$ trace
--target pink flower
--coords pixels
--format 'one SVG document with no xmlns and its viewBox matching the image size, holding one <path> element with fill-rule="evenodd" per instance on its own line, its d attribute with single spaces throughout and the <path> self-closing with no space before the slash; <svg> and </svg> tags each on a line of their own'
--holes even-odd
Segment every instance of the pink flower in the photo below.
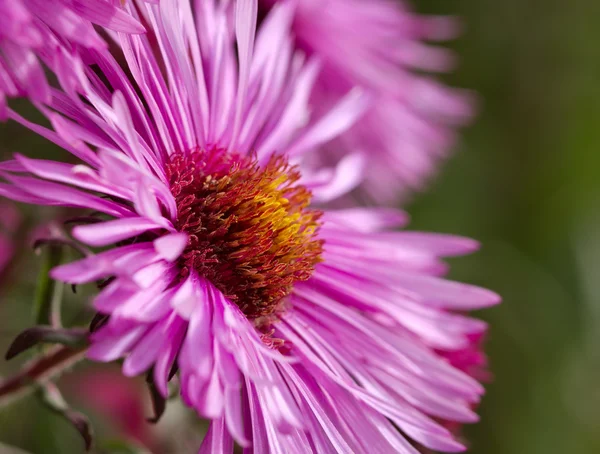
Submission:
<svg viewBox="0 0 600 454">
<path fill-rule="evenodd" d="M 368 114 L 356 125 L 327 147 L 327 153 L 336 157 L 349 151 L 362 153 L 368 158 L 364 187 L 369 197 L 377 201 L 394 202 L 400 193 L 422 188 L 455 142 L 455 128 L 466 123 L 472 115 L 472 96 L 464 91 L 447 87 L 419 71 L 447 71 L 453 68 L 455 63 L 453 55 L 448 50 L 432 47 L 424 42 L 451 39 L 457 34 L 457 24 L 453 18 L 420 16 L 407 9 L 407 2 L 392 0 L 296 0 L 293 30 L 299 47 L 321 60 L 324 68 L 318 79 L 314 100 L 318 106 L 327 106 L 353 87 L 361 86 L 374 97 Z M 262 0 L 265 5 L 275 4 L 280 0 Z"/>
<path fill-rule="evenodd" d="M 445 235 L 391 230 L 408 222 L 403 212 L 385 209 L 318 210 L 314 204 L 346 193 L 360 180 L 361 161 L 349 154 L 334 168 L 315 170 L 305 164 L 314 149 L 349 129 L 365 110 L 365 97 L 352 90 L 327 111 L 312 116 L 308 102 L 320 66 L 294 49 L 290 31 L 294 5 L 285 1 L 275 6 L 257 31 L 257 0 L 196 2 L 194 13 L 188 0 L 175 0 L 155 5 L 139 3 L 125 7 L 134 18 L 148 24 L 149 35 L 109 34 L 125 59 L 125 70 L 111 52 L 78 45 L 58 48 L 51 66 L 62 89 L 51 89 L 51 101 L 39 107 L 53 125 L 53 130 L 29 122 L 8 108 L 6 115 L 67 149 L 83 162 L 75 165 L 16 156 L 0 166 L 5 183 L 0 184 L 0 194 L 27 203 L 76 207 L 100 213 L 72 229 L 72 235 L 84 245 L 107 249 L 53 269 L 52 277 L 75 285 L 100 281 L 102 289 L 92 302 L 99 314 L 92 326 L 90 358 L 107 363 L 124 357 L 123 374 L 131 376 L 149 372 L 158 390 L 166 397 L 169 380 L 177 373 L 183 401 L 212 423 L 200 453 L 233 453 L 234 441 L 254 453 L 322 452 L 417 453 L 412 443 L 447 452 L 463 450 L 442 421 L 474 422 L 478 417 L 471 409 L 484 391 L 479 383 L 438 354 L 436 350 L 459 351 L 486 328 L 482 322 L 457 313 L 497 304 L 498 296 L 486 290 L 442 279 L 447 268 L 440 258 L 468 253 L 478 248 L 472 240 Z"/>
<path fill-rule="evenodd" d="M 144 404 L 146 396 L 146 392 L 141 384 L 127 379 L 117 369 L 105 367 L 94 367 L 65 377 L 64 387 L 69 393 L 69 398 L 73 397 L 104 416 L 119 433 L 119 436 L 129 440 L 134 440 L 150 448 L 158 445 L 155 435 L 150 431 L 151 427 L 146 422 L 147 410 Z"/>
<path fill-rule="evenodd" d="M 66 38 L 79 45 L 97 49 L 105 48 L 106 44 L 94 29 L 92 23 L 105 26 L 115 31 L 139 33 L 145 31 L 141 25 L 119 7 L 120 0 L 52 0 L 0 0 L 0 119 L 4 117 L 5 98 L 26 95 L 35 101 L 48 101 L 50 97 L 50 88 L 45 76 L 41 60 L 47 63 L 52 57 L 52 51 L 59 37 Z"/>
</svg>

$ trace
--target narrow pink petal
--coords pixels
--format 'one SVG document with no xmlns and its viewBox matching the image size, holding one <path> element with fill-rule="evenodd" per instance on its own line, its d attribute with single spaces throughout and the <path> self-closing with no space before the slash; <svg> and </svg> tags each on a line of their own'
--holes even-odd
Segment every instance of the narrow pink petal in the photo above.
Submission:
<svg viewBox="0 0 600 454">
<path fill-rule="evenodd" d="M 89 20 L 94 23 L 108 28 L 115 31 L 129 33 L 145 33 L 145 28 L 131 16 L 119 8 L 101 0 L 71 0 L 71 7 L 82 17 Z"/>
<path fill-rule="evenodd" d="M 165 327 L 162 325 L 166 322 L 162 320 L 156 323 L 143 337 L 132 350 L 123 363 L 122 369 L 124 376 L 132 377 L 140 374 L 148 369 L 156 359 L 159 353 L 163 341 L 165 341 L 164 336 Z"/>
<path fill-rule="evenodd" d="M 230 150 L 235 150 L 237 145 L 238 137 L 242 122 L 242 117 L 246 104 L 246 96 L 248 88 L 248 81 L 254 46 L 257 21 L 258 4 L 257 0 L 237 0 L 235 14 L 236 25 L 235 23 L 239 63 L 238 87 L 236 97 L 236 105 L 232 136 L 230 144 Z"/>
<path fill-rule="evenodd" d="M 172 264 L 159 259 L 160 257 L 154 252 L 154 256 L 157 260 L 153 261 L 149 264 L 138 270 L 132 277 L 133 281 L 139 286 L 143 288 L 147 288 L 153 285 L 158 280 L 164 280 L 170 283 L 174 278 L 177 270 Z"/>
<path fill-rule="evenodd" d="M 212 308 L 209 301 L 197 296 L 195 302 L 197 307 L 193 312 L 189 321 L 188 332 L 180 355 L 179 362 L 183 374 L 192 374 L 197 376 L 204 382 L 210 377 L 214 366 L 214 357 L 212 345 L 214 341 L 211 328 Z"/>
<path fill-rule="evenodd" d="M 169 304 L 169 299 L 172 295 L 172 290 L 166 290 L 172 283 L 173 276 L 171 272 L 154 280 L 149 286 L 138 288 L 136 293 L 125 298 L 121 298 L 117 307 L 100 307 L 98 300 L 95 300 L 95 307 L 102 312 L 110 312 L 113 318 L 118 318 L 134 320 L 138 322 L 148 323 L 153 322 L 173 311 Z M 122 278 L 119 280 L 127 283 L 127 280 Z"/>
<path fill-rule="evenodd" d="M 25 0 L 30 10 L 35 12 L 45 23 L 62 35 L 84 46 L 102 49 L 106 47 L 106 43 L 103 40 L 95 31 L 91 23 L 81 18 L 72 10 L 64 6 L 56 5 L 46 0 Z"/>
<path fill-rule="evenodd" d="M 419 250 L 438 256 L 446 257 L 463 255 L 472 253 L 479 249 L 479 242 L 468 238 L 451 235 L 424 232 L 402 231 L 403 232 L 385 233 L 380 237 L 383 242 L 399 246 L 403 245 L 410 249 Z"/>
<path fill-rule="evenodd" d="M 112 114 L 116 116 L 117 121 L 116 125 L 125 136 L 126 141 L 123 149 L 125 153 L 139 165 L 139 167 L 147 171 L 154 171 L 155 175 L 160 175 L 164 168 L 151 151 L 145 152 L 145 144 L 141 139 L 134 126 L 133 122 L 125 96 L 119 90 L 112 95 L 112 103 L 113 107 Z"/>
<path fill-rule="evenodd" d="M 168 395 L 168 387 L 167 383 L 169 374 L 171 370 L 174 361 L 178 354 L 186 332 L 187 322 L 176 316 L 166 337 L 170 340 L 164 344 L 157 358 L 154 368 L 154 380 L 158 390 L 165 399 Z"/>
<path fill-rule="evenodd" d="M 246 405 L 247 409 L 245 413 L 246 419 L 246 427 L 251 431 L 252 447 L 244 449 L 244 454 L 251 454 L 262 452 L 270 452 L 268 438 L 266 431 L 265 422 L 262 413 L 260 404 L 256 393 L 255 386 L 250 379 L 246 377 L 247 400 L 248 400 Z"/>
<path fill-rule="evenodd" d="M 154 241 L 154 245 L 156 250 L 161 257 L 170 262 L 177 260 L 187 245 L 188 241 L 188 234 L 184 233 L 174 233 L 162 236 Z"/>
<path fill-rule="evenodd" d="M 247 447 L 251 446 L 251 441 L 246 437 L 245 432 L 242 415 L 241 386 L 237 388 L 225 388 L 225 416 L 226 426 L 229 432 L 238 444 L 243 447 Z"/>
<path fill-rule="evenodd" d="M 415 291 L 425 299 L 430 300 L 436 300 L 452 304 L 454 308 L 458 309 L 469 310 L 492 306 L 500 303 L 501 299 L 499 295 L 489 290 L 467 284 L 449 281 L 443 279 L 415 274 L 403 273 L 398 272 L 396 276 L 396 283 L 411 291 Z"/>
<path fill-rule="evenodd" d="M 140 256 L 147 248 L 138 245 L 116 248 L 76 261 L 53 268 L 50 273 L 51 278 L 75 284 L 80 284 L 90 282 L 110 275 L 115 272 L 115 262 L 126 258 L 133 257 L 137 260 Z"/>
<path fill-rule="evenodd" d="M 130 280 L 125 278 L 118 278 L 113 281 L 98 294 L 93 298 L 92 305 L 98 312 L 109 314 L 119 308 L 122 304 L 135 297 L 139 297 L 141 293 L 139 286 Z"/>
<path fill-rule="evenodd" d="M 177 209 L 174 198 L 169 189 L 168 185 L 152 174 L 139 166 L 133 161 L 122 153 L 102 149 L 98 153 L 101 163 L 98 167 L 100 176 L 107 182 L 120 187 L 124 187 L 134 192 L 137 190 L 137 186 L 142 182 L 148 185 L 168 210 L 170 215 L 174 218 L 177 214 Z"/>
<path fill-rule="evenodd" d="M 194 274 L 192 272 L 179 287 L 174 294 L 171 300 L 171 306 L 183 319 L 190 320 L 196 308 L 199 296 L 198 291 L 196 287 Z"/>
<path fill-rule="evenodd" d="M 136 210 L 140 215 L 145 217 L 168 229 L 172 228 L 172 223 L 163 216 L 159 202 L 159 200 L 154 193 L 151 181 L 141 178 L 137 183 L 133 197 Z"/>
<path fill-rule="evenodd" d="M 150 230 L 158 229 L 162 227 L 155 222 L 146 218 L 136 217 L 120 219 L 94 224 L 78 226 L 73 229 L 73 236 L 83 242 L 93 246 L 104 246 L 116 243 L 120 241 L 140 235 Z"/>
<path fill-rule="evenodd" d="M 98 159 L 92 151 L 87 148 L 83 148 L 69 141 L 68 138 L 62 136 L 61 131 L 53 121 L 56 132 L 27 120 L 9 108 L 7 112 L 9 118 L 15 121 L 34 132 L 68 151 L 75 156 L 92 165 L 97 163 Z M 56 118 L 60 118 L 59 116 L 55 116 Z M 64 131 L 68 131 L 67 127 Z"/>
<path fill-rule="evenodd" d="M 198 412 L 201 415 L 209 419 L 214 419 L 223 416 L 224 412 L 224 389 L 220 381 L 217 369 L 218 368 L 214 367 L 208 379 L 204 383 L 202 387 L 197 394 L 194 403 L 194 407 Z"/>
<path fill-rule="evenodd" d="M 28 177 L 22 177 L 4 173 L 3 177 L 20 189 L 29 193 L 35 197 L 44 199 L 51 203 L 44 204 L 54 204 L 66 206 L 74 206 L 88 209 L 97 210 L 116 217 L 125 216 L 131 213 L 130 209 L 118 203 L 109 200 L 105 200 L 92 194 L 86 193 L 74 188 L 60 184 Z"/>
<path fill-rule="evenodd" d="M 365 233 L 376 232 L 393 228 L 403 227 L 408 223 L 409 217 L 407 213 L 401 210 L 390 208 L 352 208 L 341 210 L 330 210 L 324 213 L 324 218 L 329 222 L 333 222 L 347 228 L 351 228 Z"/>
<path fill-rule="evenodd" d="M 263 143 L 261 143 L 257 151 L 258 157 L 262 159 L 270 157 L 273 152 L 284 149 L 297 131 L 304 127 L 309 116 L 309 100 L 312 89 L 321 67 L 317 59 L 311 59 L 302 69 L 296 81 L 293 92 L 282 113 L 276 123 L 266 135 Z"/>
<path fill-rule="evenodd" d="M 315 201 L 321 203 L 325 203 L 334 200 L 356 188 L 361 182 L 363 178 L 363 170 L 366 164 L 364 156 L 358 153 L 354 153 L 346 156 L 340 161 L 334 170 L 331 180 L 325 184 L 318 186 L 312 187 L 312 191 Z"/>
<path fill-rule="evenodd" d="M 98 181 L 98 178 L 90 168 L 82 165 L 73 165 L 47 160 L 31 159 L 19 154 L 15 154 L 16 161 L 26 170 L 38 177 L 59 182 L 73 185 L 85 189 L 119 197 L 124 197 L 123 192 L 111 186 Z"/>
<path fill-rule="evenodd" d="M 58 203 L 47 200 L 33 195 L 14 186 L 2 183 L 0 183 L 0 195 L 9 199 L 19 202 L 28 203 L 38 205 L 58 205 Z"/>
<path fill-rule="evenodd" d="M 0 162 L 0 170 L 5 171 L 19 173 L 27 173 L 28 170 L 18 161 L 14 159 L 12 160 L 8 160 Z"/>
<path fill-rule="evenodd" d="M 203 441 L 198 454 L 233 454 L 234 450 L 234 444 L 233 439 L 226 428 L 224 418 L 219 418 L 211 422 L 209 429 Z"/>
<path fill-rule="evenodd" d="M 289 148 L 288 152 L 290 156 L 298 155 L 321 145 L 336 137 L 348 129 L 364 114 L 368 106 L 371 101 L 369 97 L 358 89 L 353 89 L 326 114 L 304 132 L 296 142 Z"/>
<path fill-rule="evenodd" d="M 92 343 L 92 344 L 87 351 L 87 356 L 95 361 L 110 362 L 120 358 L 129 351 L 144 334 L 148 328 L 142 325 L 121 333 L 117 333 L 104 339 Z M 99 333 L 108 328 L 105 328 L 97 333 Z"/>
<path fill-rule="evenodd" d="M 50 100 L 50 89 L 45 77 L 43 68 L 35 53 L 28 49 L 24 49 L 8 40 L 2 43 L 2 51 L 7 62 L 19 85 L 36 101 L 47 102 Z"/>
</svg>

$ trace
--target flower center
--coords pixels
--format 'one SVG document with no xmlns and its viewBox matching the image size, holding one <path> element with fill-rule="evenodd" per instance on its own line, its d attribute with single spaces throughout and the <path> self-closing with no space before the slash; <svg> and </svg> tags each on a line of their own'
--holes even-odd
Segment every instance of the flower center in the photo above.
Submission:
<svg viewBox="0 0 600 454">
<path fill-rule="evenodd" d="M 274 157 L 262 168 L 253 159 L 230 154 L 218 148 L 173 154 L 166 170 L 177 205 L 178 215 L 176 228 L 190 235 L 189 243 L 179 260 L 182 277 L 186 277 L 192 269 L 208 279 L 227 297 L 239 306 L 249 320 L 269 316 L 280 310 L 284 299 L 291 291 L 295 282 L 309 279 L 322 253 L 322 241 L 316 238 L 321 212 L 307 209 L 311 198 L 311 192 L 297 183 L 301 175 L 281 157 Z"/>
</svg>

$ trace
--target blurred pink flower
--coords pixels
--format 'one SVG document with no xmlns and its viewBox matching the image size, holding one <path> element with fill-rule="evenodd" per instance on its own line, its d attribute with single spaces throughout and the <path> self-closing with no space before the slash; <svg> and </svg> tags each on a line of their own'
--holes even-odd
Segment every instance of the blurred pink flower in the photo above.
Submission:
<svg viewBox="0 0 600 454">
<path fill-rule="evenodd" d="M 338 139 L 327 146 L 327 153 L 336 158 L 348 152 L 364 153 L 367 161 L 364 187 L 370 198 L 380 202 L 393 202 L 403 193 L 422 188 L 455 143 L 456 135 L 455 129 L 469 121 L 473 113 L 473 95 L 466 91 L 447 87 L 421 72 L 449 71 L 455 67 L 455 58 L 449 50 L 429 46 L 426 42 L 452 39 L 457 35 L 459 27 L 455 18 L 421 16 L 409 10 L 407 1 L 385 0 L 294 0 L 295 10 L 293 29 L 298 46 L 320 60 L 323 66 L 313 97 L 317 108 L 329 105 L 354 87 L 360 86 L 372 95 L 372 103 L 367 115 Z M 281 0 L 262 0 L 264 4 L 271 5 Z"/>
<path fill-rule="evenodd" d="M 31 204 L 76 207 L 101 213 L 71 231 L 83 245 L 108 249 L 54 269 L 52 277 L 75 285 L 106 279 L 92 304 L 99 314 L 93 325 L 89 357 L 107 363 L 124 357 L 123 373 L 131 376 L 150 371 L 157 389 L 166 397 L 169 379 L 177 371 L 183 401 L 211 422 L 201 453 L 232 453 L 235 441 L 252 452 L 416 452 L 409 439 L 439 451 L 455 452 L 465 449 L 444 426 L 443 421 L 474 422 L 478 417 L 471 409 L 485 390 L 477 381 L 451 364 L 435 350 L 459 351 L 469 346 L 470 336 L 485 332 L 486 325 L 461 313 L 498 303 L 498 296 L 486 290 L 442 279 L 447 268 L 441 258 L 473 252 L 478 246 L 473 240 L 445 235 L 391 230 L 406 225 L 407 215 L 397 210 L 359 208 L 320 212 L 313 203 L 333 199 L 350 191 L 360 179 L 361 163 L 347 155 L 335 169 L 308 170 L 305 162 L 318 147 L 348 130 L 365 110 L 365 97 L 353 89 L 327 109 L 311 114 L 309 98 L 320 66 L 295 49 L 290 31 L 294 2 L 279 2 L 257 30 L 257 0 L 195 2 L 194 12 L 188 0 L 171 0 L 158 6 L 139 2 L 125 9 L 149 27 L 149 35 L 108 34 L 124 57 L 125 69 L 108 49 L 90 49 L 60 37 L 71 45 L 57 48 L 50 65 L 60 85 L 40 108 L 54 129 L 32 124 L 8 107 L 7 116 L 62 146 L 82 161 L 77 165 L 30 159 L 20 155 L 0 166 L 5 183 L 0 184 L 0 195 Z"/>
<path fill-rule="evenodd" d="M 48 101 L 51 97 L 50 88 L 45 76 L 42 61 L 48 62 L 52 57 L 53 48 L 57 45 L 54 33 L 79 45 L 95 49 L 102 49 L 107 45 L 94 29 L 92 23 L 105 26 L 113 30 L 140 33 L 144 31 L 144 27 L 119 8 L 120 0 L 31 0 L 0 0 L 0 119 L 4 117 L 6 97 L 11 97 L 27 95 L 34 101 Z"/>
<path fill-rule="evenodd" d="M 68 376 L 64 379 L 63 388 L 68 391 L 69 400 L 74 398 L 91 408 L 109 422 L 112 428 L 118 431 L 118 436 L 130 440 L 134 440 L 151 449 L 156 445 L 156 440 L 146 420 L 148 410 L 144 404 L 146 398 L 144 389 L 141 384 L 130 380 L 119 373 L 119 370 L 114 368 L 95 367 Z"/>
</svg>

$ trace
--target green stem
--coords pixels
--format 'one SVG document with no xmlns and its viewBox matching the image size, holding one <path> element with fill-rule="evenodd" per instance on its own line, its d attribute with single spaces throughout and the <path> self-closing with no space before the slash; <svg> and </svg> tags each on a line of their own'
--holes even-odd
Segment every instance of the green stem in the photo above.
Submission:
<svg viewBox="0 0 600 454">
<path fill-rule="evenodd" d="M 43 253 L 43 259 L 40 271 L 36 290 L 34 311 L 36 319 L 36 324 L 50 324 L 56 316 L 52 314 L 53 305 L 57 305 L 54 301 L 56 296 L 58 283 L 52 279 L 49 274 L 51 269 L 60 264 L 63 252 L 61 246 L 53 245 L 49 245 Z"/>
</svg>

